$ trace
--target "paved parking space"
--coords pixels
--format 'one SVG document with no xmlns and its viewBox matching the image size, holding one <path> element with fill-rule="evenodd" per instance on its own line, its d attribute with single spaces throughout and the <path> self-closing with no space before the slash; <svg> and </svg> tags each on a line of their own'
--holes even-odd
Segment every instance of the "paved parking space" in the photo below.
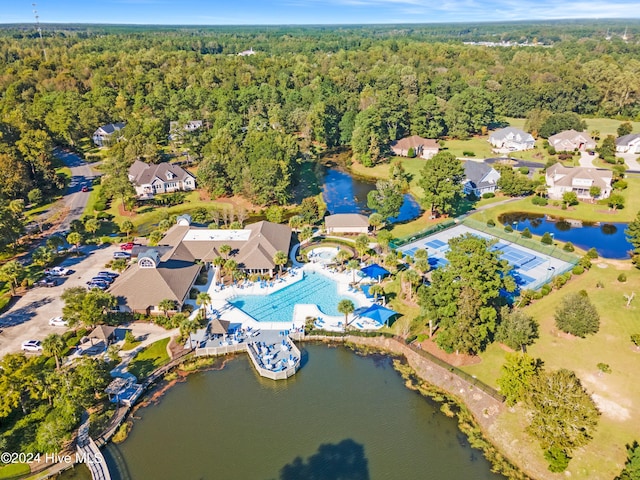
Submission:
<svg viewBox="0 0 640 480">
<path fill-rule="evenodd" d="M 86 255 L 79 257 L 69 257 L 60 265 L 75 271 L 72 275 L 65 277 L 58 277 L 64 279 L 60 285 L 51 288 L 39 287 L 31 289 L 6 312 L 0 316 L 0 357 L 8 353 L 21 351 L 21 342 L 31 339 L 42 340 L 52 332 L 63 333 L 66 329 L 62 327 L 53 327 L 48 325 L 49 318 L 62 315 L 63 302 L 60 297 L 64 290 L 71 287 L 84 286 L 99 271 L 104 269 L 104 265 L 111 260 L 114 251 L 119 250 L 117 246 L 104 245 L 99 247 L 91 246 L 85 246 L 81 248 Z"/>
</svg>

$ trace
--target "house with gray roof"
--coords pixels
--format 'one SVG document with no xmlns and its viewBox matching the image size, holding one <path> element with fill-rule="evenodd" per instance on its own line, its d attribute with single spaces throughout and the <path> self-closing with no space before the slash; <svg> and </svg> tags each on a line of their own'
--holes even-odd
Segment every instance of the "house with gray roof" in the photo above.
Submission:
<svg viewBox="0 0 640 480">
<path fill-rule="evenodd" d="M 183 124 L 177 121 L 171 121 L 169 127 L 169 141 L 177 141 L 181 140 L 185 133 L 191 133 L 200 129 L 203 125 L 203 120 L 191 120 Z"/>
<path fill-rule="evenodd" d="M 483 162 L 467 161 L 464 164 L 465 178 L 463 182 L 464 193 L 467 195 L 473 194 L 479 198 L 485 193 L 494 193 L 497 188 L 497 182 L 500 177 L 500 173 L 490 165 Z"/>
<path fill-rule="evenodd" d="M 584 200 L 590 200 L 594 199 L 591 194 L 591 187 L 599 187 L 600 193 L 595 198 L 605 199 L 610 196 L 612 189 L 612 170 L 581 167 L 566 167 L 558 162 L 546 170 L 545 178 L 547 186 L 547 194 L 550 199 L 562 199 L 564 193 L 569 192 L 575 192 L 578 198 Z"/>
<path fill-rule="evenodd" d="M 535 145 L 535 140 L 532 135 L 514 127 L 508 127 L 494 132 L 489 136 L 489 143 L 497 149 L 507 151 L 519 151 L 533 149 Z"/>
<path fill-rule="evenodd" d="M 139 198 L 152 198 L 155 194 L 194 190 L 196 186 L 195 177 L 178 165 L 167 162 L 163 162 L 158 164 L 148 164 L 137 159 L 131 166 L 128 173 L 129 179 L 133 184 Z"/>
<path fill-rule="evenodd" d="M 549 145 L 553 147 L 557 151 L 580 151 L 591 150 L 596 147 L 596 142 L 585 132 L 578 132 L 572 129 L 570 130 L 563 131 L 549 137 L 548 139 Z"/>
<path fill-rule="evenodd" d="M 99 127 L 93 134 L 92 139 L 95 145 L 99 147 L 108 146 L 114 139 L 113 137 L 116 132 L 124 128 L 125 124 L 121 122 L 112 123 Z"/>
<path fill-rule="evenodd" d="M 367 216 L 361 214 L 351 213 L 346 213 L 342 214 L 338 214 L 330 215 L 325 217 L 325 226 L 327 233 L 367 234 L 369 230 L 369 220 Z"/>
<path fill-rule="evenodd" d="M 631 134 L 625 135 L 616 139 L 616 152 L 623 153 L 633 153 L 640 154 L 640 134 L 636 133 L 637 134 Z"/>
<path fill-rule="evenodd" d="M 416 157 L 427 159 L 432 157 L 439 152 L 439 144 L 436 140 L 423 138 L 417 135 L 413 135 L 391 142 L 390 147 L 394 154 L 398 156 L 409 156 L 409 152 L 412 148 Z"/>
</svg>

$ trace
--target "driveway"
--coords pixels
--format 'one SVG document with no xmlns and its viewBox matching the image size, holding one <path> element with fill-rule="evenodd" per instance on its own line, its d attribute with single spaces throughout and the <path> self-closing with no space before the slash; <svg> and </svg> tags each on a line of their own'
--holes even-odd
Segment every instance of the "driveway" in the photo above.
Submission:
<svg viewBox="0 0 640 480">
<path fill-rule="evenodd" d="M 635 153 L 618 153 L 617 156 L 623 158 L 627 167 L 627 171 L 635 173 L 640 173 L 640 164 L 638 161 L 639 156 Z"/>
<path fill-rule="evenodd" d="M 582 151 L 584 152 L 580 152 L 581 154 L 579 159 L 579 163 L 580 167 L 596 168 L 593 162 L 597 157 L 598 159 L 598 154 L 591 155 L 587 152 Z"/>
<path fill-rule="evenodd" d="M 21 351 L 21 342 L 31 339 L 41 340 L 51 333 L 63 333 L 67 328 L 48 326 L 49 318 L 62 315 L 63 302 L 60 297 L 65 289 L 77 286 L 86 286 L 86 282 L 92 278 L 99 271 L 105 269 L 104 265 L 112 259 L 113 252 L 119 247 L 109 245 L 97 246 L 85 246 L 80 249 L 87 255 L 79 257 L 69 257 L 60 264 L 75 271 L 72 275 L 64 277 L 61 285 L 49 288 L 43 287 L 34 288 L 28 291 L 6 312 L 0 315 L 0 357 L 8 353 Z"/>
<path fill-rule="evenodd" d="M 82 186 L 85 184 L 90 187 L 92 182 L 96 175 L 91 166 L 83 161 L 80 157 L 73 153 L 57 148 L 54 151 L 54 155 L 70 168 L 72 176 L 68 189 L 62 200 L 68 213 L 56 230 L 61 231 L 68 230 L 71 222 L 81 217 L 87 204 L 89 198 L 90 192 L 82 192 Z"/>
</svg>

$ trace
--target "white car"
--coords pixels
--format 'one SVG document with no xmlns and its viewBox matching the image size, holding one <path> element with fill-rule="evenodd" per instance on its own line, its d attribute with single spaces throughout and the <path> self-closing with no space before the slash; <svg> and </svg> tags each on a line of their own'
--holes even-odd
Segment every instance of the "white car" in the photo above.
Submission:
<svg viewBox="0 0 640 480">
<path fill-rule="evenodd" d="M 70 270 L 62 267 L 57 266 L 50 269 L 45 270 L 45 274 L 47 275 L 56 276 L 64 276 L 70 274 Z"/>
<path fill-rule="evenodd" d="M 41 341 L 37 340 L 28 340 L 22 343 L 22 351 L 37 352 L 41 352 L 42 350 L 42 345 Z"/>
<path fill-rule="evenodd" d="M 51 326 L 55 326 L 64 327 L 68 326 L 68 322 L 65 320 L 60 316 L 56 317 L 54 317 L 49 320 L 49 325 Z"/>
</svg>

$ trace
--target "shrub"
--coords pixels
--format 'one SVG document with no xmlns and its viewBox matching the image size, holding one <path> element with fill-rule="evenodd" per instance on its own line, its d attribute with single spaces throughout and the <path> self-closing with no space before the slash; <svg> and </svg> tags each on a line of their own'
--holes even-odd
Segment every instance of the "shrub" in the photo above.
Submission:
<svg viewBox="0 0 640 480">
<path fill-rule="evenodd" d="M 627 281 L 627 277 L 625 273 L 620 273 L 617 278 L 617 280 L 621 283 L 623 283 Z"/>
<path fill-rule="evenodd" d="M 609 364 L 606 364 L 601 362 L 597 364 L 597 367 L 601 372 L 606 373 L 611 373 L 611 369 Z"/>
<path fill-rule="evenodd" d="M 414 148 L 412 147 L 410 147 L 407 153 L 407 157 L 412 158 L 416 157 L 416 153 Z"/>
<path fill-rule="evenodd" d="M 552 245 L 553 243 L 553 238 L 550 234 L 549 232 L 545 232 L 541 238 L 541 243 L 542 243 L 546 245 Z"/>
<path fill-rule="evenodd" d="M 598 280 L 596 284 L 596 288 L 604 288 L 604 283 L 600 280 Z"/>
<path fill-rule="evenodd" d="M 475 157 L 475 152 L 471 151 L 463 151 L 463 156 L 471 157 Z"/>
<path fill-rule="evenodd" d="M 551 155 L 555 155 L 557 153 L 555 147 L 549 145 L 548 152 Z M 555 162 L 556 161 L 552 162 L 555 163 Z"/>
<path fill-rule="evenodd" d="M 592 248 L 587 251 L 586 256 L 590 259 L 596 259 L 598 258 L 598 254 L 595 248 Z"/>
<path fill-rule="evenodd" d="M 575 250 L 575 248 L 571 242 L 567 242 L 563 247 L 563 250 L 567 252 L 574 252 Z"/>
<path fill-rule="evenodd" d="M 533 196 L 531 202 L 532 200 L 532 204 L 540 206 L 545 206 L 548 204 L 548 200 L 546 198 L 538 196 Z"/>
<path fill-rule="evenodd" d="M 104 199 L 99 199 L 95 202 L 93 207 L 95 211 L 103 211 L 107 209 L 107 201 Z"/>
<path fill-rule="evenodd" d="M 559 329 L 567 333 L 583 338 L 589 334 L 594 334 L 598 332 L 600 320 L 598 312 L 587 296 L 577 293 L 572 293 L 565 296 L 555 313 L 556 324 Z"/>
<path fill-rule="evenodd" d="M 513 233 L 513 227 L 512 229 L 511 225 L 506 225 L 504 228 L 505 232 L 511 233 L 512 231 Z"/>
<path fill-rule="evenodd" d="M 487 226 L 490 227 L 495 227 L 495 221 L 493 219 L 489 219 L 487 222 Z"/>
<path fill-rule="evenodd" d="M 544 296 L 548 295 L 552 290 L 552 288 L 550 284 L 544 284 L 541 288 L 540 293 Z"/>
<path fill-rule="evenodd" d="M 486 192 L 482 194 L 482 198 L 487 199 L 496 197 L 494 196 L 496 195 L 492 192 Z"/>
<path fill-rule="evenodd" d="M 521 234 L 522 237 L 525 238 L 532 238 L 532 236 L 531 232 L 528 227 L 525 227 Z"/>
<path fill-rule="evenodd" d="M 528 167 L 519 167 L 518 170 L 521 174 L 526 175 L 528 175 L 530 171 Z"/>
<path fill-rule="evenodd" d="M 565 471 L 568 466 L 570 459 L 564 450 L 557 446 L 553 446 L 548 450 L 544 452 L 544 457 L 548 463 L 548 468 L 550 472 L 559 473 Z"/>
<path fill-rule="evenodd" d="M 572 269 L 572 273 L 575 275 L 580 275 L 584 273 L 585 269 L 581 265 L 577 265 Z"/>
<path fill-rule="evenodd" d="M 640 333 L 636 333 L 638 334 L 633 334 L 630 336 L 632 343 L 636 344 L 635 345 L 640 347 Z"/>
<path fill-rule="evenodd" d="M 189 299 L 195 300 L 196 299 L 199 292 L 197 289 L 193 288 L 192 287 L 189 293 Z"/>
<path fill-rule="evenodd" d="M 628 187 L 628 183 L 624 180 L 619 180 L 613 183 L 613 188 L 619 190 L 623 190 L 627 188 Z"/>
</svg>

